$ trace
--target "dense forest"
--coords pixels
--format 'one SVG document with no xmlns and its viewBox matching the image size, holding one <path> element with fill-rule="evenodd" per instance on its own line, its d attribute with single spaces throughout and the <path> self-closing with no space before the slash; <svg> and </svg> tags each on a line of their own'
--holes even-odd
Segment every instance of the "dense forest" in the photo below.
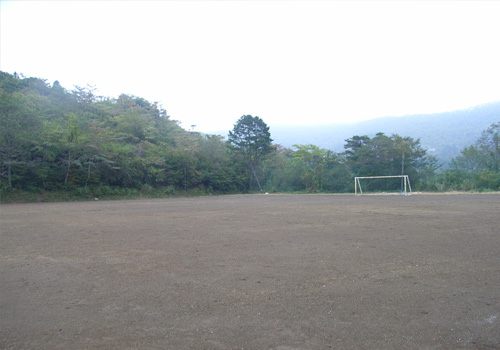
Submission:
<svg viewBox="0 0 500 350">
<path fill-rule="evenodd" d="M 500 190 L 500 154 L 499 143 L 500 123 L 492 124 L 473 145 L 465 148 L 452 160 L 450 169 L 441 172 L 436 161 L 420 144 L 420 140 L 394 134 L 389 136 L 380 132 L 371 138 L 365 135 L 355 135 L 345 141 L 344 152 L 336 152 L 310 144 L 295 144 L 291 149 L 273 143 L 271 131 L 262 119 L 247 115 L 235 116 L 235 125 L 228 138 L 185 130 L 157 104 L 136 96 L 124 95 L 114 98 L 96 96 L 92 87 L 76 87 L 71 91 L 66 90 L 56 81 L 51 84 L 42 79 L 21 77 L 0 71 L 0 192 L 2 201 L 29 200 L 159 197 L 174 195 L 194 195 L 261 192 L 354 192 L 354 176 L 395 175 L 403 173 L 409 175 L 414 191 L 474 190 Z M 399 188 L 397 181 L 373 181 L 370 187 L 376 191 L 386 191 Z"/>
</svg>

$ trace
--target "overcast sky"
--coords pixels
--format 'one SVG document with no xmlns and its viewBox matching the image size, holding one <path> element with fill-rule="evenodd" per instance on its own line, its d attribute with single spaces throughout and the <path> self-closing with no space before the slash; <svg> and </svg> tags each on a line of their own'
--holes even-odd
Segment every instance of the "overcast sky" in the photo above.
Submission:
<svg viewBox="0 0 500 350">
<path fill-rule="evenodd" d="M 181 1 L 1 1 L 0 42 L 0 70 L 45 79 L 50 83 L 57 79 L 69 91 L 76 85 L 95 85 L 100 95 L 116 98 L 123 92 L 159 102 L 173 119 L 181 121 L 183 128 L 206 132 L 231 129 L 239 117 L 248 114 L 261 117 L 268 125 L 325 123 L 354 121 L 383 116 L 438 112 L 465 108 L 500 99 L 500 1 L 386 1 Z"/>
</svg>

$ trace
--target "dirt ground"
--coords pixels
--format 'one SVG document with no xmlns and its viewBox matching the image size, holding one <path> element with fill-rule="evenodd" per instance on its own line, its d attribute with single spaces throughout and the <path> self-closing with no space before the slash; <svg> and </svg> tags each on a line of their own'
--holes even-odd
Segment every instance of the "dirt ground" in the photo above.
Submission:
<svg viewBox="0 0 500 350">
<path fill-rule="evenodd" d="M 459 195 L 369 196 L 337 195 L 243 195 L 176 199 L 35 204 L 1 205 L 0 266 L 0 349 L 267 349 L 286 350 L 309 349 L 500 349 L 500 195 L 463 194 Z"/>
</svg>

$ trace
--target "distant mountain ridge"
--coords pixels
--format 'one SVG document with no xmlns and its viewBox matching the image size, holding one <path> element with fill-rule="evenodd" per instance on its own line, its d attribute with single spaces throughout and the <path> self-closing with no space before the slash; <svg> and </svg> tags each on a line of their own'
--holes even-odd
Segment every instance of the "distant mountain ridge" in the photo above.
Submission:
<svg viewBox="0 0 500 350">
<path fill-rule="evenodd" d="M 402 136 L 407 136 L 420 140 L 423 147 L 428 150 L 428 154 L 434 155 L 444 164 L 460 153 L 462 149 L 475 143 L 481 135 L 482 131 L 486 130 L 491 124 L 500 122 L 500 101 L 496 101 L 461 110 L 441 113 L 413 115 L 394 117 L 384 117 L 348 124 L 300 125 L 270 125 L 270 130 L 274 143 L 291 148 L 293 144 L 311 144 L 337 152 L 344 151 L 345 140 L 355 135 L 366 135 L 370 137 L 375 136 L 378 132 L 382 132 L 389 136 L 396 133 Z"/>
</svg>

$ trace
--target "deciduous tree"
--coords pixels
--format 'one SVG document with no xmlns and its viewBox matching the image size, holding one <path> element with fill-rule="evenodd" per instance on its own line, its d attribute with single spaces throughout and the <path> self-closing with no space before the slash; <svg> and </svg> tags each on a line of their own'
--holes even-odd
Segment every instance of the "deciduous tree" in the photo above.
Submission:
<svg viewBox="0 0 500 350">
<path fill-rule="evenodd" d="M 229 132 L 228 140 L 234 152 L 243 157 L 248 167 L 250 177 L 250 181 L 254 176 L 260 190 L 263 191 L 255 170 L 261 160 L 272 151 L 271 143 L 272 141 L 269 128 L 263 120 L 257 116 L 253 117 L 250 115 L 243 115 L 234 126 L 233 130 Z"/>
</svg>

